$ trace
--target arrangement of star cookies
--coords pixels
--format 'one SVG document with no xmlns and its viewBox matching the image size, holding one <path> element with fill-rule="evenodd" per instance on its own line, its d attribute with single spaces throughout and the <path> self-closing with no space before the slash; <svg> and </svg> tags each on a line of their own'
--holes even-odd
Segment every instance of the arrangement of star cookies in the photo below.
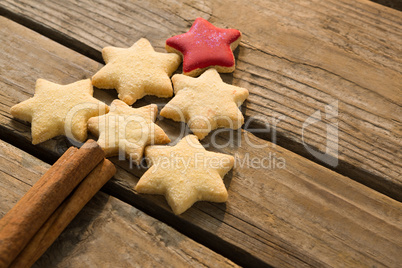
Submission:
<svg viewBox="0 0 402 268">
<path fill-rule="evenodd" d="M 101 52 L 106 65 L 93 75 L 92 79 L 81 80 L 67 85 L 61 85 L 42 79 L 37 80 L 33 97 L 12 107 L 10 112 L 14 117 L 31 123 L 32 144 L 38 144 L 63 134 L 70 140 L 85 142 L 89 132 L 98 138 L 97 142 L 104 151 L 107 157 L 122 155 L 133 163 L 139 164 L 145 156 L 150 166 L 137 183 L 135 189 L 138 193 L 164 195 L 174 214 L 181 214 L 198 201 L 227 202 L 228 194 L 222 178 L 234 167 L 234 156 L 207 151 L 200 142 L 212 131 L 218 128 L 238 129 L 244 124 L 244 118 L 239 108 L 247 98 L 249 93 L 247 89 L 224 83 L 218 73 L 229 73 L 235 71 L 235 58 L 233 52 L 240 42 L 242 33 L 235 29 L 224 29 L 216 27 L 203 18 L 197 18 L 188 32 L 168 38 L 165 45 L 167 53 L 156 52 L 148 40 L 143 37 L 128 48 L 106 47 Z M 152 95 L 163 98 L 173 97 L 161 110 L 160 115 L 166 118 L 186 123 L 194 135 L 186 135 L 174 146 L 165 145 L 171 142 L 162 128 L 155 123 L 159 110 L 156 104 L 136 108 L 130 106 L 146 95 Z M 109 106 L 93 97 L 93 86 L 105 89 L 116 89 L 119 99 L 115 99 Z M 172 75 L 182 63 L 183 74 Z"/>
</svg>

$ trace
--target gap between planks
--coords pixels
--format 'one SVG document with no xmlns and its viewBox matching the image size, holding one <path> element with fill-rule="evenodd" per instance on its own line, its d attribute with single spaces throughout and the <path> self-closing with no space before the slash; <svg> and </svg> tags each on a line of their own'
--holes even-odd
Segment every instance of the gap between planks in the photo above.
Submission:
<svg viewBox="0 0 402 268">
<path fill-rule="evenodd" d="M 198 226 L 188 222 L 174 218 L 166 207 L 150 207 L 147 198 L 141 198 L 136 195 L 132 196 L 132 191 L 119 184 L 119 182 L 112 179 L 100 190 L 126 203 L 177 230 L 182 234 L 188 237 L 196 242 L 240 265 L 252 267 L 272 267 L 272 266 L 241 248 L 217 236 L 211 236 L 211 234 Z M 16 129 L 4 128 L 0 129 L 0 141 L 4 141 L 50 165 L 54 163 L 66 149 L 70 146 L 68 140 L 61 136 L 53 138 L 50 145 L 40 146 L 33 146 L 29 139 L 16 139 L 16 135 L 25 135 L 24 132 L 19 132 L 20 128 Z M 16 120 L 14 126 L 21 126 L 23 129 L 28 123 L 23 123 Z M 57 38 L 48 38 L 58 43 L 59 38 L 64 40 L 62 35 Z M 32 30 L 41 34 L 42 31 L 36 31 L 35 25 Z M 46 28 L 40 27 L 43 32 L 48 32 Z M 78 51 L 82 56 L 88 56 L 83 53 Z M 76 52 L 74 48 L 68 47 Z M 8 106 L 11 104 L 7 103 L 4 105 Z M 16 83 L 11 86 L 17 86 Z"/>
<path fill-rule="evenodd" d="M 209 248 L 220 250 L 221 254 L 244 266 L 270 264 L 276 266 L 319 266 L 327 264 L 333 266 L 375 263 L 379 265 L 397 263 L 400 256 L 392 253 L 400 248 L 400 238 L 401 204 L 380 194 L 279 147 L 251 150 L 249 146 L 242 147 L 237 145 L 232 148 L 225 148 L 223 152 L 242 156 L 249 152 L 252 156 L 264 156 L 269 151 L 275 152 L 279 157 L 285 157 L 289 166 L 284 170 L 255 170 L 244 168 L 237 168 L 225 179 L 231 200 L 226 204 L 212 204 L 201 201 L 180 217 L 173 216 L 163 197 L 139 195 L 132 190 L 144 170 L 130 169 L 126 161 L 114 161 L 119 168 L 114 180 L 109 183 L 109 189 L 116 191 L 123 198 L 135 206 L 141 205 L 151 214 L 156 214 L 168 221 L 177 229 L 189 232 L 189 236 L 197 240 L 203 239 Z M 66 83 L 91 76 L 101 65 L 71 51 L 14 23 L 1 19 L 10 27 L 8 31 L 4 29 L 2 37 L 11 47 L 0 61 L 6 71 L 3 78 L 7 81 L 0 111 L 2 123 L 0 134 L 4 134 L 3 130 L 8 128 L 13 136 L 19 140 L 30 141 L 29 126 L 10 119 L 9 112 L 10 106 L 33 95 L 34 80 L 39 76 L 62 83 Z M 63 152 L 67 144 L 61 137 L 32 148 L 42 148 L 50 153 Z M 158 120 L 173 138 L 179 125 L 167 120 Z M 269 144 L 243 131 L 239 135 L 243 143 L 246 136 L 256 144 L 265 145 Z M 97 91 L 101 100 L 109 101 L 116 97 L 114 91 Z M 136 105 L 143 105 L 157 99 L 145 98 Z M 227 140 L 227 133 L 218 136 L 223 145 Z M 29 92 L 21 92 L 21 88 L 25 88 Z M 34 62 L 36 69 L 32 68 Z"/>
<path fill-rule="evenodd" d="M 402 201 L 402 183 L 394 173 L 398 173 L 397 167 L 398 163 L 392 164 L 388 158 L 382 160 L 380 155 L 370 159 L 365 158 L 375 151 L 381 152 L 381 148 L 371 148 L 372 141 L 368 140 L 369 147 L 360 147 L 359 139 L 354 137 L 353 132 L 350 136 L 348 130 L 342 131 L 340 133 L 347 136 L 342 139 L 350 139 L 354 142 L 344 142 L 345 145 L 341 146 L 342 153 L 347 152 L 347 158 L 338 157 L 339 163 L 335 167 L 324 163 L 312 155 L 301 141 L 298 133 L 293 134 L 291 129 L 298 129 L 300 125 L 289 126 L 288 122 L 284 122 L 284 127 L 279 129 L 276 133 L 275 141 L 271 139 L 271 133 L 257 133 L 252 129 L 247 129 L 258 136 L 258 137 L 268 141 L 275 142 L 279 145 L 296 153 L 308 159 L 335 171 L 389 196 L 399 201 Z M 99 49 L 99 44 L 92 41 L 88 43 L 78 38 L 74 34 L 70 35 L 65 32 L 65 29 L 58 29 L 48 25 L 38 18 L 32 18 L 32 15 L 11 11 L 11 8 L 0 7 L 0 13 L 13 20 L 55 41 L 97 61 L 103 63 Z M 307 131 L 308 144 L 311 149 L 321 151 L 323 150 L 322 143 L 325 142 L 321 133 L 325 128 L 325 124 L 321 125 L 312 132 Z M 251 118 L 255 116 L 271 116 L 266 113 L 272 110 L 264 108 L 262 112 L 258 109 L 258 102 L 249 100 L 250 106 L 246 111 L 246 118 Z M 247 87 L 252 86 L 255 80 L 244 79 L 237 74 L 234 78 L 233 75 L 223 75 L 224 79 L 232 81 L 237 80 L 240 85 L 243 84 Z M 211 10 L 207 7 L 188 4 L 187 7 L 210 16 L 212 15 Z M 263 53 L 268 53 L 246 42 L 242 44 L 244 48 L 254 49 Z M 347 117 L 340 122 L 343 124 L 347 124 L 348 120 L 356 120 L 355 115 L 350 115 L 346 114 Z M 265 122 L 259 122 L 257 119 L 252 126 L 256 128 L 260 128 L 265 126 Z M 343 4 L 323 3 L 330 8 L 338 9 Z M 280 53 L 273 52 L 269 57 L 288 60 L 292 58 L 281 58 Z M 318 70 L 325 72 L 329 71 L 319 66 L 315 66 L 302 62 L 312 69 L 318 68 Z M 261 92 L 261 84 L 256 84 L 255 90 L 262 96 Z M 106 7 L 112 9 L 117 7 L 112 3 L 108 3 Z M 256 74 L 250 72 L 244 72 L 245 77 Z M 188 24 L 189 20 L 176 14 L 178 16 Z M 174 28 L 180 29 L 180 23 L 175 23 Z M 138 6 L 138 8 L 143 9 L 146 13 L 151 11 Z M 242 73 L 246 70 L 238 68 L 238 72 Z M 264 102 L 274 101 L 272 99 L 264 99 Z M 275 99 L 273 105 L 281 104 Z M 355 128 L 353 125 L 345 125 L 349 128 Z M 74 7 L 79 11 L 84 7 Z M 300 62 L 295 61 L 290 64 L 299 64 Z M 261 66 L 250 66 L 253 68 L 261 68 Z M 303 86 L 311 87 L 311 84 L 304 84 Z M 353 85 L 354 81 L 345 80 Z M 274 112 L 281 111 L 278 107 Z M 375 163 L 375 168 L 369 165 Z M 297 79 L 292 82 L 300 83 Z M 389 143 L 380 143 L 384 146 Z M 336 78 L 337 74 L 332 73 Z M 262 80 L 267 79 L 261 76 Z M 364 131 L 371 131 L 369 128 Z M 353 15 L 353 11 L 348 12 Z M 286 116 L 289 111 L 285 111 Z M 370 120 L 366 123 L 371 124 Z M 352 20 L 356 18 L 351 16 Z M 280 87 L 285 84 L 279 84 Z M 247 35 L 247 31 L 243 34 Z M 394 154 L 398 154 L 397 150 Z"/>
<path fill-rule="evenodd" d="M 156 267 L 161 266 L 164 262 L 180 266 L 203 267 L 237 267 L 234 263 L 205 247 L 199 244 L 163 223 L 147 215 L 136 208 L 103 193 L 97 193 L 85 206 L 37 262 L 32 267 L 124 267 L 150 265 Z M 5 215 L 48 169 L 49 165 L 17 148 L 0 140 L 0 218 Z"/>
</svg>

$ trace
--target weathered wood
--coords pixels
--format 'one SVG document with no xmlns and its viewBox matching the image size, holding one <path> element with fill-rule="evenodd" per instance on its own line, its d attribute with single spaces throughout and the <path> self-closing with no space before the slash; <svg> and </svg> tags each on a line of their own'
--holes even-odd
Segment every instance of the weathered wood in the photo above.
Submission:
<svg viewBox="0 0 402 268">
<path fill-rule="evenodd" d="M 3 13 L 53 38 L 101 61 L 99 49 L 109 45 L 127 47 L 141 37 L 147 37 L 158 50 L 163 51 L 166 38 L 186 31 L 196 17 L 202 16 L 218 26 L 239 28 L 243 34 L 243 40 L 237 52 L 237 68 L 233 75 L 225 75 L 225 79 L 250 90 L 250 95 L 244 107 L 246 118 L 254 118 L 252 127 L 260 128 L 269 124 L 271 131 L 255 134 L 260 137 L 275 142 L 280 145 L 380 191 L 402 202 L 402 164 L 397 160 L 402 158 L 401 142 L 402 128 L 401 88 L 402 18 L 401 13 L 368 1 L 350 1 L 346 0 L 316 1 L 311 0 L 273 1 L 258 0 L 248 1 L 154 1 L 131 2 L 107 1 L 33 1 L 26 0 L 16 1 L 2 1 Z M 319 109 L 323 120 L 303 129 L 303 123 Z M 310 151 L 327 152 L 333 157 L 339 158 L 339 163 L 325 161 Z M 338 113 L 333 119 L 326 119 L 326 105 L 335 103 Z M 337 136 L 331 136 L 326 132 L 329 124 L 337 127 Z"/>
<path fill-rule="evenodd" d="M 224 204 L 200 202 L 181 216 L 174 216 L 163 197 L 138 194 L 132 190 L 144 170 L 130 167 L 127 161 L 112 160 L 118 167 L 115 178 L 106 186 L 105 190 L 174 226 L 175 228 L 244 265 L 305 266 L 395 266 L 402 261 L 400 254 L 402 242 L 402 204 L 377 192 L 271 143 L 261 140 L 246 132 L 236 133 L 225 131 L 216 137 L 216 142 L 223 144 L 228 142 L 229 135 L 234 134 L 237 140 L 233 145 L 219 149 L 210 145 L 208 149 L 233 154 L 237 160 L 237 166 L 225 179 L 229 194 L 229 201 Z M 4 27 L 0 31 L 0 43 L 13 48 L 0 56 L 0 70 L 10 70 L 0 76 L 1 100 L 0 132 L 8 134 L 21 141 L 30 141 L 30 125 L 10 119 L 9 107 L 33 94 L 35 79 L 39 77 L 58 81 L 57 67 L 68 66 L 62 78 L 67 83 L 96 72 L 100 66 L 95 62 L 8 20 L 2 18 L 1 23 Z M 29 147 L 55 153 L 66 145 L 60 139 Z M 160 119 L 159 123 L 173 140 L 177 136 L 180 124 Z M 96 91 L 97 96 L 107 102 L 116 97 L 115 91 Z M 253 168 L 252 163 L 265 159 L 267 166 L 271 155 L 271 167 Z M 136 104 L 141 105 L 151 101 L 164 101 L 156 98 L 146 98 Z M 273 165 L 274 156 L 283 165 Z M 211 140 L 206 139 L 203 143 L 206 147 Z M 249 161 L 241 165 L 248 155 Z M 33 77 L 31 81 L 25 77 Z M 14 130 L 17 123 L 18 130 Z"/>
<path fill-rule="evenodd" d="M 139 266 L 158 267 L 176 267 L 180 266 L 203 267 L 237 267 L 234 263 L 186 237 L 165 224 L 147 215 L 131 206 L 103 193 L 98 193 L 83 209 L 41 258 L 36 263 L 33 267 L 134 267 Z M 4 215 L 32 186 L 48 169 L 49 165 L 26 153 L 0 140 L 0 218 Z"/>
</svg>

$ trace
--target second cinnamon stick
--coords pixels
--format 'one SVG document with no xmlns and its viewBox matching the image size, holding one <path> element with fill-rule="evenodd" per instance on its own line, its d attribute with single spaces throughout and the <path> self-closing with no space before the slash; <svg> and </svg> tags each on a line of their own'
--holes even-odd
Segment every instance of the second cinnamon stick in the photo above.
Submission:
<svg viewBox="0 0 402 268">
<path fill-rule="evenodd" d="M 116 172 L 114 165 L 109 160 L 105 159 L 83 180 L 73 192 L 51 216 L 17 257 L 13 262 L 10 267 L 31 267 L 55 240 L 84 206 Z"/>
<path fill-rule="evenodd" d="M 104 157 L 104 152 L 95 141 L 89 140 L 78 150 L 72 148 L 67 151 L 20 200 L 0 221 L 0 267 L 8 267 L 15 258 L 27 244 L 39 229 L 63 201 L 82 180 L 83 178 L 87 176 Z"/>
</svg>

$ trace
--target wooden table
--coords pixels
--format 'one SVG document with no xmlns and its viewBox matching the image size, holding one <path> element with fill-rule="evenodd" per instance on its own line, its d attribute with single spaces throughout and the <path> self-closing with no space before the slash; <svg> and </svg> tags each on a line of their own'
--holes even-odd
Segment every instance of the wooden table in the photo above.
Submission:
<svg viewBox="0 0 402 268">
<path fill-rule="evenodd" d="M 286 165 L 257 168 L 238 164 L 224 179 L 230 198 L 226 204 L 199 202 L 181 216 L 175 216 L 162 196 L 140 195 L 133 188 L 145 170 L 129 166 L 127 161 L 112 159 L 118 169 L 117 173 L 83 210 L 37 263 L 36 267 L 106 267 L 203 266 L 292 267 L 315 266 L 350 267 L 398 267 L 402 262 L 402 93 L 402 13 L 365 0 L 213 1 L 105 1 L 101 0 L 57 1 L 4 0 L 0 4 L 0 147 L 0 217 L 4 215 L 47 169 L 71 144 L 62 136 L 35 146 L 31 144 L 30 124 L 11 118 L 10 107 L 33 96 L 35 79 L 42 78 L 63 84 L 90 77 L 104 65 L 100 51 L 105 46 L 128 47 L 142 37 L 148 38 L 157 51 L 164 51 L 164 43 L 167 38 L 187 31 L 196 17 L 204 17 L 218 27 L 238 28 L 243 34 L 243 39 L 235 53 L 237 66 L 234 73 L 222 75 L 225 82 L 250 89 L 250 96 L 241 108 L 248 124 L 241 131 L 222 131 L 214 138 L 222 144 L 231 142 L 231 146 L 211 147 L 207 149 L 234 155 L 238 163 L 270 156 L 283 161 Z M 160 117 L 158 123 L 172 139 L 178 138 L 181 125 Z M 118 96 L 115 90 L 95 90 L 94 96 L 108 104 Z M 166 104 L 168 99 L 146 97 L 133 104 L 137 107 L 150 103 Z M 202 143 L 207 147 L 211 140 L 210 136 Z M 327 152 L 327 159 L 320 155 Z"/>
</svg>

